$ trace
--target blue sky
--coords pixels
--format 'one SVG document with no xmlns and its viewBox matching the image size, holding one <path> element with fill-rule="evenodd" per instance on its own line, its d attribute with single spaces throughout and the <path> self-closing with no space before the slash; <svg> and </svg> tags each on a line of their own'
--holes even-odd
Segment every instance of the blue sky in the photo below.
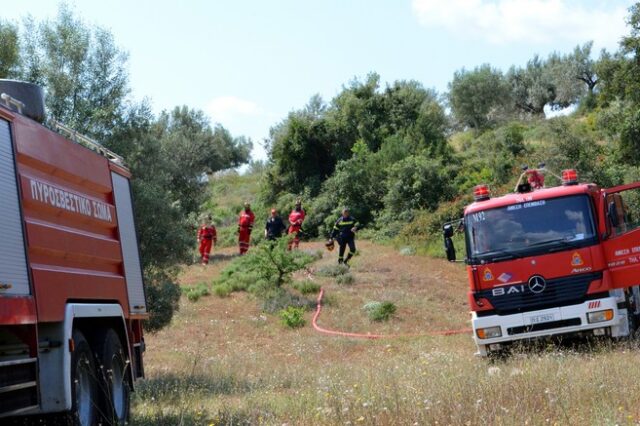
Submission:
<svg viewBox="0 0 640 426">
<path fill-rule="evenodd" d="M 218 1 L 112 0 L 106 1 L 77 0 L 67 2 L 84 21 L 110 29 L 119 45 L 130 54 L 129 67 L 131 87 L 136 98 L 149 97 L 156 111 L 184 104 L 206 111 L 214 122 L 220 122 L 235 135 L 247 135 L 259 144 L 268 134 L 269 127 L 284 118 L 289 111 L 303 107 L 311 96 L 318 92 L 327 102 L 355 77 L 362 78 L 372 71 L 379 73 L 383 82 L 405 79 L 418 79 L 425 87 L 444 92 L 455 70 L 488 63 L 505 70 L 512 64 L 522 65 L 536 53 L 545 56 L 552 51 L 569 51 L 578 43 L 594 40 L 596 53 L 602 48 L 615 49 L 620 36 L 628 32 L 624 22 L 631 0 L 329 0 L 316 1 L 292 0 Z M 51 0 L 7 1 L 2 7 L 2 18 L 16 21 L 29 14 L 40 20 L 55 17 L 59 3 Z M 264 158 L 264 152 L 258 145 L 253 153 L 256 158 Z"/>
</svg>

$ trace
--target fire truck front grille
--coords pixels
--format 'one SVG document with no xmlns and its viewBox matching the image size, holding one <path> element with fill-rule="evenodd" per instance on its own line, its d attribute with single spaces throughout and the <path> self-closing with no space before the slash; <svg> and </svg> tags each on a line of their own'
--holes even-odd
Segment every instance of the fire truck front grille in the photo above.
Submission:
<svg viewBox="0 0 640 426">
<path fill-rule="evenodd" d="M 577 326 L 581 325 L 581 318 L 573 318 L 575 319 L 570 319 L 530 325 L 524 326 L 512 327 L 507 329 L 508 335 L 514 335 L 532 332 L 548 330 L 565 327 L 573 326 Z"/>
<path fill-rule="evenodd" d="M 587 291 L 591 282 L 602 278 L 602 272 L 592 273 L 547 280 L 545 289 L 539 293 L 532 292 L 526 283 L 500 287 L 500 292 L 493 289 L 486 290 L 478 293 L 479 297 L 488 299 L 498 315 L 505 315 L 536 310 L 582 303 L 587 299 Z"/>
</svg>

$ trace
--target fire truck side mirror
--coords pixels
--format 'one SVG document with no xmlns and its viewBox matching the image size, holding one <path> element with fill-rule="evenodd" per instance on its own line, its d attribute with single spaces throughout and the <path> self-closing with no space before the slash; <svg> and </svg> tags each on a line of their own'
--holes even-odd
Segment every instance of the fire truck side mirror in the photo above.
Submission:
<svg viewBox="0 0 640 426">
<path fill-rule="evenodd" d="M 443 226 L 443 233 L 445 238 L 450 238 L 452 237 L 454 233 L 454 229 L 452 224 L 448 223 Z"/>
<path fill-rule="evenodd" d="M 456 260 L 456 255 L 455 248 L 453 242 L 451 238 L 454 234 L 454 230 L 453 225 L 449 223 L 444 225 L 443 230 L 444 241 L 444 245 L 446 256 L 448 261 L 452 262 Z"/>
<path fill-rule="evenodd" d="M 610 222 L 613 227 L 617 227 L 620 225 L 619 220 L 619 218 L 616 205 L 614 201 L 611 201 L 608 206 L 608 210 L 607 215 Z"/>
<path fill-rule="evenodd" d="M 451 238 L 445 236 L 444 243 L 447 260 L 450 262 L 455 262 L 456 260 L 456 253 L 455 249 L 454 244 Z"/>
</svg>

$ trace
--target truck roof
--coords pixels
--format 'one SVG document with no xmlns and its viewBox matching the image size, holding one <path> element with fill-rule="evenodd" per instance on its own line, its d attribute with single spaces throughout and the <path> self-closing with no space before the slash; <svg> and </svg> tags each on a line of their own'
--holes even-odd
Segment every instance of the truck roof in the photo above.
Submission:
<svg viewBox="0 0 640 426">
<path fill-rule="evenodd" d="M 581 184 L 544 188 L 526 193 L 510 193 L 502 196 L 481 201 L 476 201 L 465 208 L 465 215 L 476 212 L 520 203 L 547 199 L 560 197 L 579 194 L 588 194 L 594 191 L 598 191 L 598 187 L 594 184 L 590 183 L 583 183 Z"/>
</svg>

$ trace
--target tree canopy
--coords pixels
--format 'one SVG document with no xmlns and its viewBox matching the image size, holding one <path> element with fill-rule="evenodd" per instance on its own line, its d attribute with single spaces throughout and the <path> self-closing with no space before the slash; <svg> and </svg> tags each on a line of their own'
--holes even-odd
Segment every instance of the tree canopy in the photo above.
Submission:
<svg viewBox="0 0 640 426">
<path fill-rule="evenodd" d="M 41 85 L 45 91 L 47 115 L 89 136 L 122 155 L 133 174 L 132 187 L 139 235 L 141 256 L 150 302 L 151 321 L 146 324 L 151 328 L 158 328 L 169 322 L 180 293 L 174 281 L 174 268 L 191 257 L 193 219 L 208 196 L 201 175 L 237 166 L 248 161 L 252 142 L 245 137 L 234 137 L 221 125 L 212 126 L 207 116 L 201 111 L 182 106 L 154 115 L 147 101 L 137 102 L 131 98 L 127 68 L 128 54 L 118 46 L 110 31 L 84 22 L 67 5 L 61 4 L 56 20 L 38 22 L 28 17 L 20 25 L 0 20 L 0 78 L 16 78 Z"/>
</svg>

